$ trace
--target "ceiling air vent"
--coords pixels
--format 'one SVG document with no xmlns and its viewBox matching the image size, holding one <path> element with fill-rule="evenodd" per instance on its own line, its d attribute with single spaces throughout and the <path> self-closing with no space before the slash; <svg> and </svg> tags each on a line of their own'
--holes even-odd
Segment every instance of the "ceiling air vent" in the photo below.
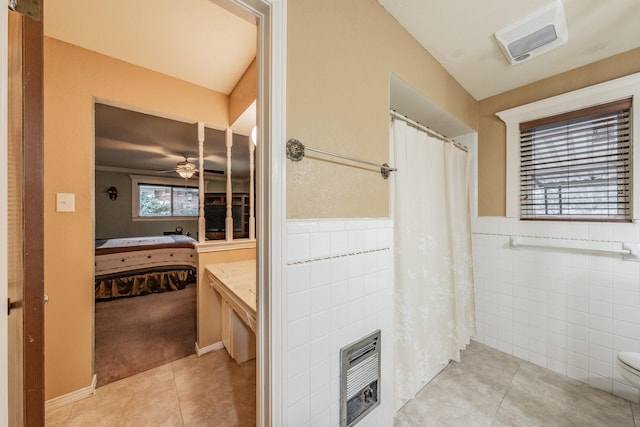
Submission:
<svg viewBox="0 0 640 427">
<path fill-rule="evenodd" d="M 505 28 L 495 33 L 495 37 L 508 61 L 512 64 L 520 63 L 551 50 L 567 42 L 568 38 L 568 33 L 565 14 L 561 0 L 557 0 L 549 5 Z"/>
</svg>

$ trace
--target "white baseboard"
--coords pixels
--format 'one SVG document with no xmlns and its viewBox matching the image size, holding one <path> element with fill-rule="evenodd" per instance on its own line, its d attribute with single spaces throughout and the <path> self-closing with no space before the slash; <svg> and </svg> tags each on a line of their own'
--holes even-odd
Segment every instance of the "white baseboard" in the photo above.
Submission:
<svg viewBox="0 0 640 427">
<path fill-rule="evenodd" d="M 45 404 L 45 410 L 52 410 L 75 402 L 94 395 L 95 393 L 97 381 L 97 376 L 94 374 L 90 385 L 86 387 L 69 393 L 46 401 Z"/>
<path fill-rule="evenodd" d="M 219 350 L 224 348 L 224 345 L 222 341 L 200 348 L 197 342 L 195 344 L 195 348 L 197 356 L 199 357 L 207 353 Z"/>
</svg>

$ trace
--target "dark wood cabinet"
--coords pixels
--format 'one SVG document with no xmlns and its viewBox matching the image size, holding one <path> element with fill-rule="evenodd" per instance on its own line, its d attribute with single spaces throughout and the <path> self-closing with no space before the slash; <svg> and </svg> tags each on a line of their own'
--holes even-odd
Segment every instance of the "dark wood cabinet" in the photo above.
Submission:
<svg viewBox="0 0 640 427">
<path fill-rule="evenodd" d="M 225 239 L 225 225 L 227 200 L 226 193 L 205 193 L 205 200 L 204 210 L 205 222 L 205 236 L 207 240 L 221 240 Z M 249 238 L 249 202 L 250 198 L 248 193 L 233 193 L 232 198 L 233 236 L 234 239 Z"/>
</svg>

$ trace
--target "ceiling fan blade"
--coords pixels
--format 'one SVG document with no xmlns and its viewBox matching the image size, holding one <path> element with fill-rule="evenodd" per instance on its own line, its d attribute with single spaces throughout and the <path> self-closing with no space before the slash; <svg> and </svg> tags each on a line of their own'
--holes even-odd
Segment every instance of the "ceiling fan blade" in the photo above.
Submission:
<svg viewBox="0 0 640 427">
<path fill-rule="evenodd" d="M 156 173 L 161 174 L 176 172 L 176 169 L 169 169 L 171 170 L 156 171 Z"/>
</svg>

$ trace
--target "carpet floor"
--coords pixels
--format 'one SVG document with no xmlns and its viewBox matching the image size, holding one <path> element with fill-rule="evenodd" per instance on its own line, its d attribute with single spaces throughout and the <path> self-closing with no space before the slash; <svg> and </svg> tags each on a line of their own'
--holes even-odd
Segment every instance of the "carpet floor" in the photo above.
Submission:
<svg viewBox="0 0 640 427">
<path fill-rule="evenodd" d="M 195 352 L 196 330 L 196 285 L 190 285 L 181 290 L 95 303 L 95 367 L 98 387 L 115 381 L 182 358 Z"/>
</svg>

